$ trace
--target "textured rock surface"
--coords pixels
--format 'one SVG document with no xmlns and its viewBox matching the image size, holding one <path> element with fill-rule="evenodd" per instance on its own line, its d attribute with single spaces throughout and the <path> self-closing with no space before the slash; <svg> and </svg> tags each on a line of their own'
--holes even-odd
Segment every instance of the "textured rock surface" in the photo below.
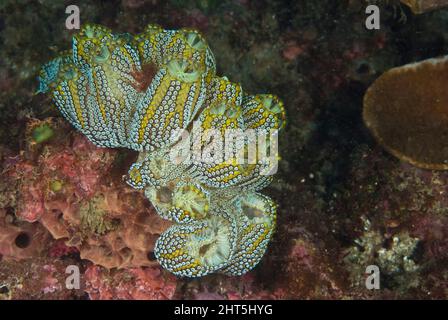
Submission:
<svg viewBox="0 0 448 320">
<path fill-rule="evenodd" d="M 75 247 L 80 251 L 81 257 L 110 268 L 119 267 L 136 267 L 153 265 L 155 260 L 151 257 L 156 239 L 171 223 L 163 220 L 157 216 L 154 210 L 141 192 L 133 189 L 122 183 L 120 178 L 110 173 L 118 162 L 117 153 L 109 150 L 96 148 L 93 144 L 78 134 L 67 136 L 60 133 L 68 128 L 61 122 L 55 121 L 52 125 L 59 138 L 51 141 L 42 146 L 38 146 L 30 139 L 24 152 L 6 165 L 6 172 L 5 176 L 12 185 L 17 185 L 17 190 L 8 190 L 11 194 L 10 198 L 16 198 L 17 204 L 16 218 L 31 222 L 39 221 L 35 224 L 23 223 L 29 230 L 42 230 L 43 225 L 55 239 L 63 239 L 68 246 Z M 23 231 L 18 227 L 9 226 L 5 223 L 6 232 L 2 236 L 14 242 L 14 236 L 18 236 Z M 39 233 L 33 232 L 33 240 L 42 237 Z M 5 255 L 10 255 L 11 249 L 5 249 Z M 31 126 L 36 126 L 39 121 L 34 121 Z M 12 216 L 4 219 L 16 219 Z M 41 242 L 37 241 L 33 248 Z"/>
<path fill-rule="evenodd" d="M 6 209 L 0 209 L 0 255 L 3 260 L 13 260 L 17 261 L 38 256 L 46 249 L 50 235 L 40 224 L 32 224 L 18 220 L 13 213 L 8 213 Z"/>
<path fill-rule="evenodd" d="M 86 280 L 86 291 L 91 299 L 96 300 L 110 300 L 114 299 L 131 300 L 161 300 L 172 299 L 176 290 L 176 279 L 174 276 L 162 271 L 157 267 L 148 268 L 144 269 L 140 268 L 133 268 L 125 270 L 115 271 L 109 271 L 97 266 L 92 266 L 87 269 L 85 274 Z"/>
</svg>

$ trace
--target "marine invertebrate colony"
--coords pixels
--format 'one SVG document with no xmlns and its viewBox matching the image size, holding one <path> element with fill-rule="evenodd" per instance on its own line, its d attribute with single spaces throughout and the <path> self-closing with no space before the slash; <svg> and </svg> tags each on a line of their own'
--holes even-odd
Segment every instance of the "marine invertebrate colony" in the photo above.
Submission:
<svg viewBox="0 0 448 320">
<path fill-rule="evenodd" d="M 399 0 L 403 3 L 410 7 L 414 14 L 420 14 L 445 7 L 448 5 L 448 1 L 444 0 Z"/>
<path fill-rule="evenodd" d="M 394 155 L 400 159 L 422 168 L 444 170 L 448 169 L 447 127 L 448 121 L 448 113 L 447 109 L 448 97 L 445 85 L 447 79 L 448 61 L 446 56 L 441 58 L 435 58 L 391 69 L 379 77 L 366 92 L 364 99 L 363 119 L 366 125 L 371 131 L 378 142 Z"/>
<path fill-rule="evenodd" d="M 143 189 L 161 217 L 175 222 L 158 239 L 154 252 L 161 265 L 176 275 L 192 277 L 218 272 L 239 276 L 253 268 L 262 258 L 275 227 L 276 205 L 270 198 L 257 192 L 271 181 L 272 159 L 277 160 L 277 152 L 271 147 L 271 157 L 241 162 L 238 155 L 247 155 L 259 137 L 269 136 L 268 142 L 273 142 L 277 131 L 283 127 L 285 118 L 282 102 L 273 95 L 244 95 L 240 85 L 216 75 L 214 56 L 202 36 L 192 29 L 166 30 L 150 24 L 142 33 L 135 36 L 128 34 L 115 34 L 103 26 L 85 25 L 73 39 L 71 50 L 42 67 L 39 92 L 49 92 L 58 108 L 67 120 L 98 147 L 122 147 L 140 151 L 138 159 L 130 168 L 128 183 L 134 188 Z M 214 157 L 223 150 L 210 148 L 210 136 L 199 135 L 188 141 L 190 147 L 199 148 L 200 155 L 194 153 L 189 160 L 174 161 L 173 152 L 184 142 L 183 133 L 195 126 L 204 132 L 212 129 L 222 139 L 232 130 L 252 130 L 257 138 L 245 138 L 231 145 L 229 157 Z"/>
</svg>

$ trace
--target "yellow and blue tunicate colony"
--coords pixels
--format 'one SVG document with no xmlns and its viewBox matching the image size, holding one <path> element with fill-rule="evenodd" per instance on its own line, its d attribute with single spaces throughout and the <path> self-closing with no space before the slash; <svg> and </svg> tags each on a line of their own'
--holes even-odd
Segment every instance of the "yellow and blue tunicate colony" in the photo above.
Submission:
<svg viewBox="0 0 448 320">
<path fill-rule="evenodd" d="M 197 277 L 216 272 L 232 275 L 244 274 L 258 264 L 265 252 L 274 230 L 276 221 L 276 206 L 272 199 L 257 192 L 271 182 L 272 175 L 261 174 L 269 164 L 262 161 L 239 163 L 235 157 L 218 161 L 196 161 L 173 163 L 170 152 L 180 140 L 173 139 L 181 129 L 189 130 L 196 122 L 202 130 L 214 129 L 224 136 L 228 129 L 252 129 L 256 132 L 268 134 L 283 127 L 286 118 L 282 103 L 275 95 L 245 95 L 240 85 L 217 75 L 214 56 L 204 39 L 197 31 L 188 29 L 166 30 L 151 24 L 142 33 L 135 36 L 128 34 L 115 34 L 104 26 L 86 25 L 73 38 L 72 49 L 43 66 L 40 75 L 40 92 L 49 92 L 63 116 L 97 146 L 113 148 L 122 147 L 140 151 L 137 161 L 130 167 L 128 182 L 133 188 L 143 189 L 161 217 L 175 223 L 161 235 L 155 246 L 155 255 L 163 267 L 178 276 Z M 234 152 L 247 151 L 251 141 L 236 145 Z M 203 137 L 191 141 L 192 145 L 204 143 Z"/>
</svg>

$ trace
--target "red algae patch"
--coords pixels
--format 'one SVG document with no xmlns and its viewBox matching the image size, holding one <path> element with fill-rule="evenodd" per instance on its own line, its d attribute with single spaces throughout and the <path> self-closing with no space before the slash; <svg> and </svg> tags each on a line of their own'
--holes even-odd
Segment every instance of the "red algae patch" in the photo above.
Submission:
<svg viewBox="0 0 448 320">
<path fill-rule="evenodd" d="M 391 153 L 400 159 L 422 168 L 429 169 L 448 170 L 448 92 L 447 88 L 448 78 L 448 58 L 443 58 L 431 59 L 391 69 L 379 77 L 370 87 L 364 97 L 363 119 L 366 125 L 380 144 Z"/>
</svg>

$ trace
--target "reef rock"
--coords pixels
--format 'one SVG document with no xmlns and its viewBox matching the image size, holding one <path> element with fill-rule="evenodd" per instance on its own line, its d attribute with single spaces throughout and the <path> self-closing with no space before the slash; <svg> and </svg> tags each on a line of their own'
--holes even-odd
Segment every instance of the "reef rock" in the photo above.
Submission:
<svg viewBox="0 0 448 320">
<path fill-rule="evenodd" d="M 14 217 L 14 213 L 8 213 L 6 209 L 0 208 L 0 260 L 14 260 L 19 261 L 27 258 L 39 256 L 46 248 L 51 235 L 40 225 L 21 221 Z"/>
<path fill-rule="evenodd" d="M 118 160 L 116 151 L 97 148 L 82 135 L 71 133 L 62 121 L 53 121 L 52 129 L 55 133 L 54 137 L 43 145 L 37 147 L 30 137 L 24 152 L 8 161 L 5 166 L 4 180 L 17 187 L 16 193 L 13 197 L 17 198 L 16 217 L 7 215 L 5 219 L 20 221 L 13 225 L 6 221 L 1 226 L 5 231 L 1 234 L 4 256 L 16 255 L 23 251 L 16 249 L 15 239 L 27 239 L 37 246 L 32 245 L 23 252 L 32 251 L 41 245 L 40 233 L 48 235 L 44 228 L 48 230 L 54 239 L 61 239 L 67 246 L 79 250 L 81 257 L 108 268 L 116 268 L 150 266 L 156 263 L 153 255 L 154 247 L 157 237 L 170 226 L 171 222 L 161 219 L 144 196 L 142 191 L 133 189 L 120 182 L 122 178 L 113 172 Z M 32 126 L 42 126 L 40 122 L 33 121 Z M 37 234 L 32 230 L 41 230 Z"/>
<path fill-rule="evenodd" d="M 133 268 L 125 270 L 114 270 L 110 271 L 98 266 L 89 266 L 85 273 L 86 283 L 86 291 L 92 300 L 109 300 L 113 299 L 136 300 L 164 300 L 173 298 L 176 290 L 176 278 L 172 275 L 162 272 L 159 267 L 141 268 Z"/>
</svg>

